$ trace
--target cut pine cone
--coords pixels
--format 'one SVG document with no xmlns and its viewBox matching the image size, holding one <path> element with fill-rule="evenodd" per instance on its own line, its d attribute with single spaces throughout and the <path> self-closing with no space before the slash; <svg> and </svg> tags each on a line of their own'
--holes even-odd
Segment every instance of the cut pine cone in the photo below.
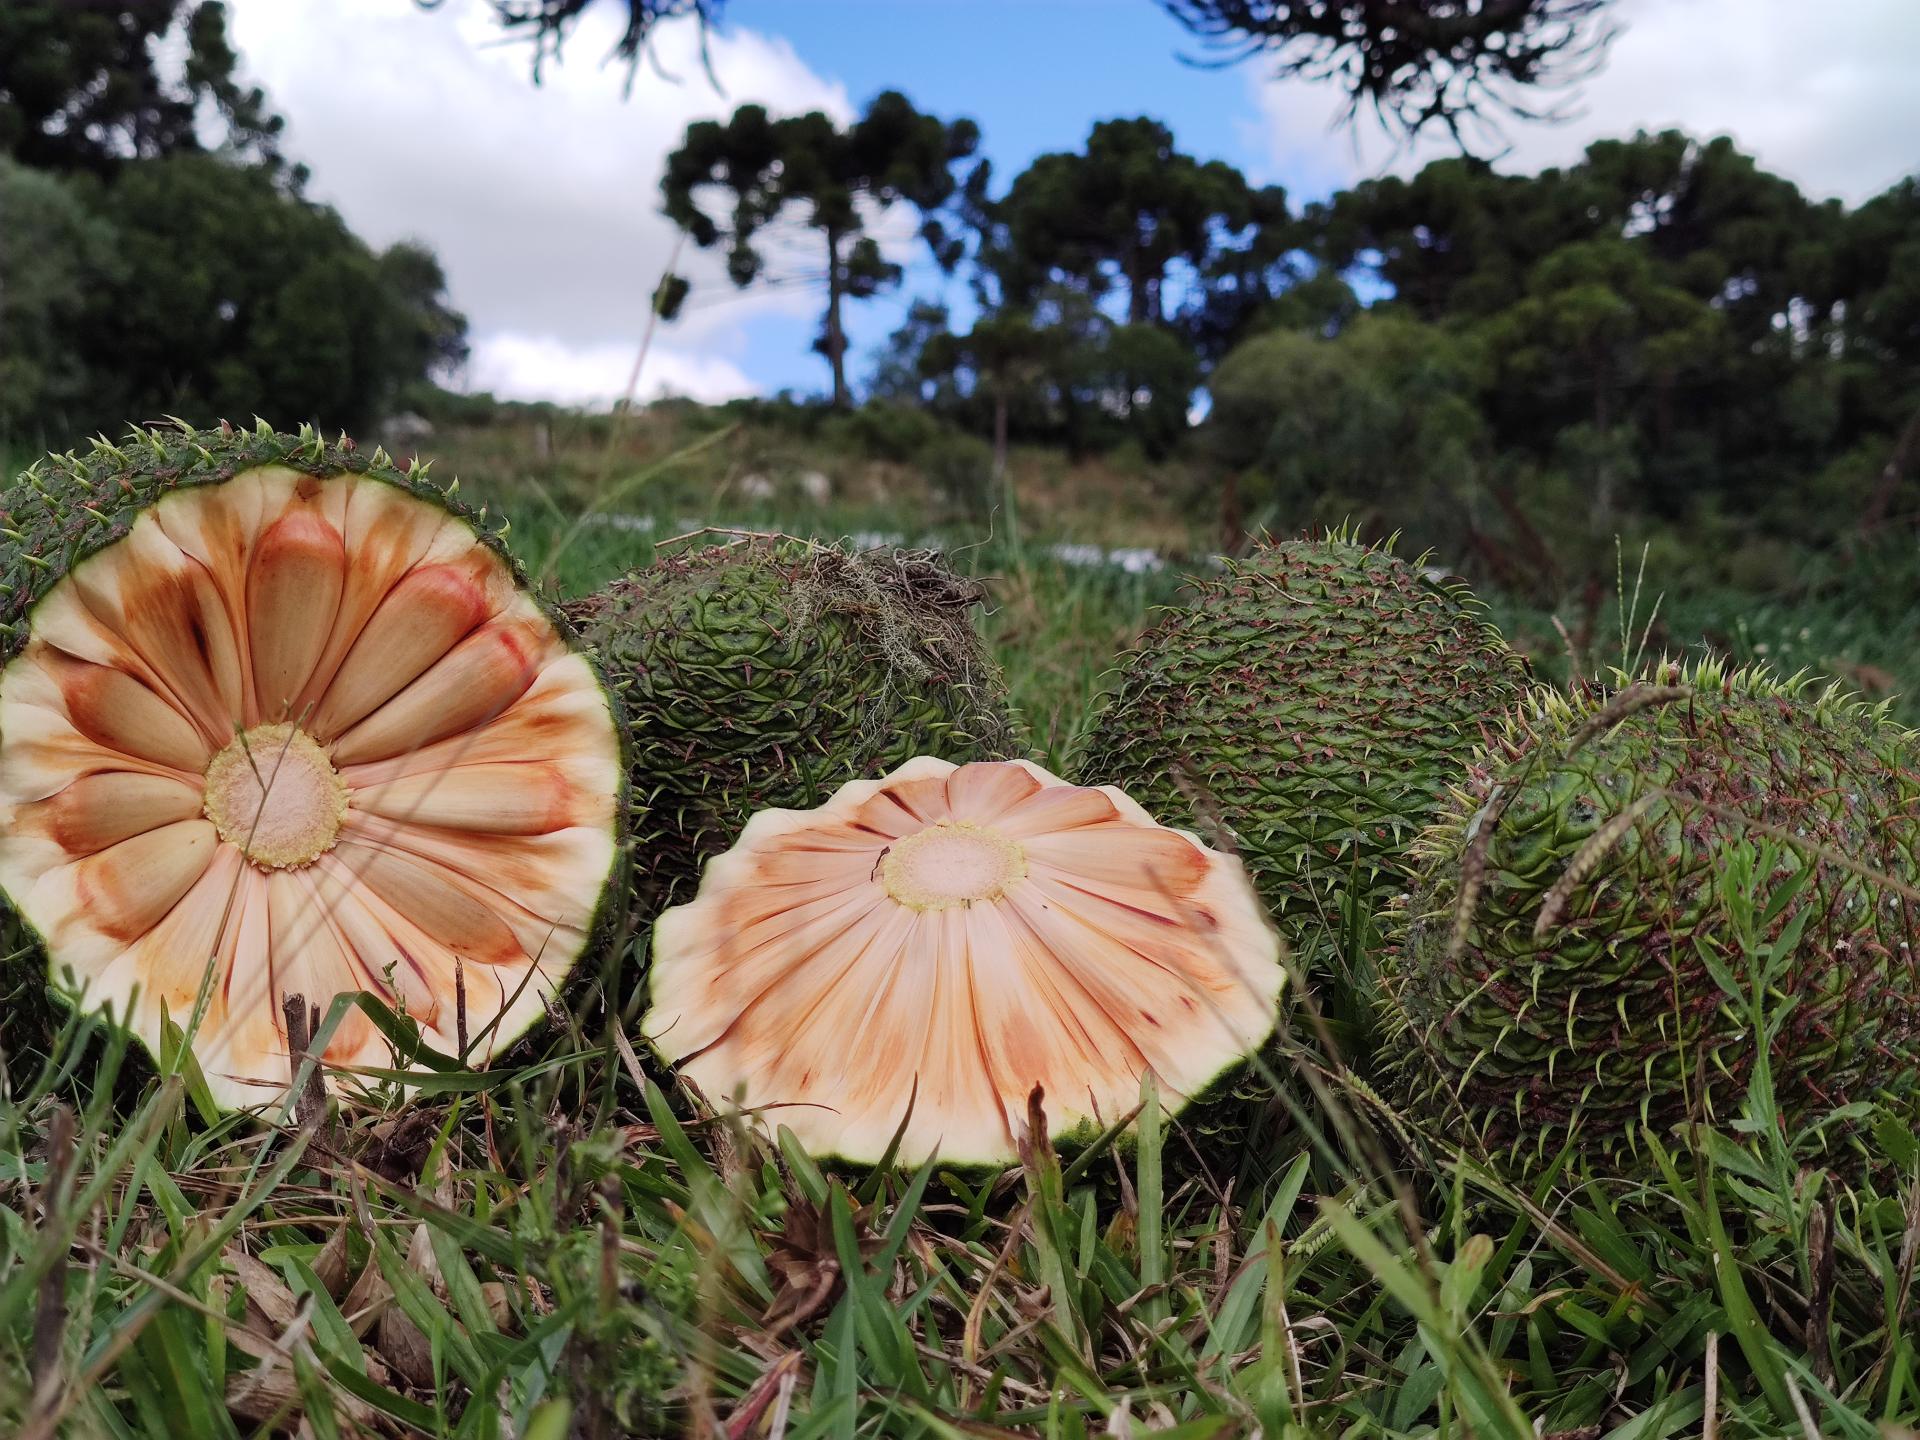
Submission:
<svg viewBox="0 0 1920 1440">
<path fill-rule="evenodd" d="M 322 1016 L 336 995 L 366 990 L 414 1019 L 435 1048 L 484 1060 L 522 1033 L 594 940 L 616 882 L 623 755 L 610 702 L 595 670 L 526 585 L 493 534 L 422 473 L 262 426 L 257 432 L 137 432 L 123 445 L 43 462 L 0 499 L 0 890 L 42 945 L 55 993 L 112 1016 L 156 1048 L 164 1016 L 185 1027 L 201 1007 L 191 1046 L 216 1100 L 234 1108 L 278 1099 L 290 1080 L 283 999 L 300 994 Z M 348 1009 L 323 1051 L 328 1066 L 391 1066 L 394 1058 L 380 1033 L 358 1008 Z"/>
<path fill-rule="evenodd" d="M 740 1106 L 765 1129 L 784 1124 L 813 1156 L 916 1165 L 933 1154 L 964 1168 L 1011 1165 L 1032 1136 L 1031 1112 L 1056 1144 L 1081 1145 L 1135 1110 L 1143 1076 L 1152 1073 L 1170 1110 L 1179 1110 L 1244 1071 L 1275 1029 L 1283 981 L 1280 945 L 1239 862 L 1155 821 L 1117 789 L 1072 786 L 1028 761 L 954 763 L 919 756 L 881 779 L 848 782 L 817 810 L 764 810 L 751 819 L 733 848 L 707 864 L 697 897 L 657 920 L 646 1037 L 714 1102 Z"/>
</svg>

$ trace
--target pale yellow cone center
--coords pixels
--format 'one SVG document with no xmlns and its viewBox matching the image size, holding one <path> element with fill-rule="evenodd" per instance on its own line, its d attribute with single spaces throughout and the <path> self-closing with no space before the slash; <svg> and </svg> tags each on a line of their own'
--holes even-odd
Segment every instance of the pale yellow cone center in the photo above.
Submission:
<svg viewBox="0 0 1920 1440">
<path fill-rule="evenodd" d="M 223 840 L 238 846 L 252 863 L 262 869 L 283 869 L 307 865 L 333 847 L 347 810 L 347 787 L 317 742 L 293 725 L 282 723 L 256 727 L 235 739 L 213 759 L 206 773 L 203 809 Z"/>
<path fill-rule="evenodd" d="M 996 898 L 1027 875 L 1025 855 L 1019 844 L 997 833 L 966 822 L 938 823 L 894 843 L 881 865 L 881 879 L 886 892 L 899 903 L 915 910 L 934 911 Z"/>
</svg>

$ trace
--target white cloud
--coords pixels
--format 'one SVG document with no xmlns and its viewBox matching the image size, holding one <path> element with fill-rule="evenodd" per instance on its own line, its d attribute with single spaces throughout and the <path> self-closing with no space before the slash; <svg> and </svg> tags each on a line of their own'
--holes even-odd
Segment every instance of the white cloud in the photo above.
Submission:
<svg viewBox="0 0 1920 1440">
<path fill-rule="evenodd" d="M 605 408 L 624 394 L 638 347 L 614 342 L 572 345 L 550 337 L 497 332 L 477 342 L 468 372 L 472 388 L 528 400 L 547 400 L 589 408 Z M 723 357 L 664 346 L 656 342 L 649 350 L 639 388 L 641 400 L 680 395 L 710 404 L 754 393 L 758 387 L 737 365 Z"/>
<path fill-rule="evenodd" d="M 677 231 L 658 211 L 662 165 L 692 119 L 723 118 L 750 100 L 778 114 L 820 109 L 844 122 L 853 113 L 845 88 L 810 71 L 786 42 L 737 27 L 709 38 L 719 91 L 700 62 L 696 29 L 672 24 L 657 34 L 661 74 L 644 72 L 626 98 L 624 63 L 602 64 L 617 35 L 617 6 L 591 6 L 568 46 L 565 65 L 548 64 L 538 89 L 530 81 L 528 47 L 502 41 L 486 4 L 455 0 L 430 13 L 405 0 L 229 0 L 233 32 L 247 71 L 289 121 L 288 152 L 312 166 L 311 196 L 336 206 L 355 230 L 377 245 L 414 237 L 432 245 L 447 269 L 452 297 L 474 326 L 470 384 L 528 398 L 603 399 L 623 392 L 652 291 L 673 253 Z M 798 284 L 734 292 L 717 256 L 688 248 L 679 267 L 696 285 L 686 312 L 655 344 L 641 388 L 720 398 L 756 389 L 739 367 L 750 322 L 771 315 L 811 315 L 818 308 L 812 288 Z M 772 274 L 792 274 L 809 264 L 788 238 L 769 262 Z"/>
<path fill-rule="evenodd" d="M 1562 125 L 1509 121 L 1503 128 L 1510 147 L 1497 166 L 1514 174 L 1574 163 L 1591 140 L 1675 127 L 1702 138 L 1727 133 L 1765 168 L 1794 180 L 1808 195 L 1859 204 L 1920 167 L 1920 5 L 1902 0 L 1619 0 L 1614 14 L 1621 27 L 1601 72 L 1584 82 L 1569 100 L 1572 117 Z M 1330 86 L 1271 81 L 1258 71 L 1256 59 L 1247 70 L 1272 175 L 1300 194 L 1316 194 L 1374 173 L 1407 173 L 1451 149 L 1438 135 L 1400 147 L 1369 122 L 1346 134 L 1333 126 L 1342 99 Z"/>
</svg>

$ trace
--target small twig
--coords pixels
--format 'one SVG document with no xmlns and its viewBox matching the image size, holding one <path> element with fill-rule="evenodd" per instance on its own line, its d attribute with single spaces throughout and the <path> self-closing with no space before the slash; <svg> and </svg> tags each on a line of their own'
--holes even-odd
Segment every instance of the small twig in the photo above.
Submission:
<svg viewBox="0 0 1920 1440">
<path fill-rule="evenodd" d="M 620 1245 L 623 1198 L 618 1177 L 609 1175 L 601 1184 L 602 1213 L 599 1282 L 601 1315 L 611 1315 L 620 1298 Z"/>
<path fill-rule="evenodd" d="M 974 1362 L 980 1358 L 981 1330 L 989 1300 L 1000 1275 L 1011 1263 L 1032 1208 L 1030 1198 L 1008 1224 L 1006 1241 L 983 1277 L 979 1281 L 963 1326 L 961 1353 L 964 1360 Z"/>
<path fill-rule="evenodd" d="M 1804 1344 L 1810 1356 L 1814 1374 L 1824 1384 L 1832 1380 L 1831 1346 L 1829 1336 L 1833 1298 L 1836 1252 L 1833 1234 L 1831 1201 L 1823 1197 L 1813 1208 L 1808 1218 L 1808 1245 L 1811 1280 Z"/>
<path fill-rule="evenodd" d="M 741 1401 L 727 1422 L 725 1432 L 727 1440 L 747 1440 L 760 1418 L 772 1406 L 774 1413 L 768 1425 L 769 1440 L 784 1433 L 792 1393 L 800 1371 L 801 1353 L 788 1350 L 767 1368 Z"/>
<path fill-rule="evenodd" d="M 791 1356 L 793 1362 L 780 1377 L 775 1405 L 768 1426 L 768 1440 L 784 1440 L 793 1397 L 800 1374 L 798 1353 Z"/>
<path fill-rule="evenodd" d="M 455 971 L 455 998 L 457 1053 L 461 1065 L 469 1064 L 468 1054 L 469 1046 L 467 994 L 463 960 L 456 956 Z"/>
<path fill-rule="evenodd" d="M 1787 1371 L 1781 1374 L 1788 1391 L 1789 1397 L 1799 1420 L 1805 1440 L 1822 1440 L 1819 1430 L 1802 1393 L 1791 1372 Z"/>
<path fill-rule="evenodd" d="M 713 534 L 733 537 L 725 543 L 730 546 L 762 540 L 780 542 L 791 541 L 805 546 L 818 543 L 789 536 L 782 532 L 764 531 L 736 527 L 705 525 L 655 541 L 654 548 L 658 551 L 668 546 L 702 539 Z"/>
<path fill-rule="evenodd" d="M 294 992 L 286 994 L 283 1003 L 292 1083 L 299 1084 L 302 1068 L 306 1066 L 307 1074 L 296 1099 L 295 1116 L 298 1128 L 315 1132 L 314 1143 L 327 1153 L 332 1154 L 335 1148 L 326 1124 L 327 1097 L 318 1059 L 310 1056 L 312 1033 L 309 1007 L 305 995 Z"/>
<path fill-rule="evenodd" d="M 1598 866 L 1609 850 L 1648 813 L 1652 810 L 1661 798 L 1661 792 L 1655 791 L 1641 797 L 1603 824 L 1587 839 L 1548 892 L 1539 910 L 1532 932 L 1535 939 L 1543 939 L 1559 921 L 1576 889 Z"/>
<path fill-rule="evenodd" d="M 68 1319 L 65 1291 L 68 1265 L 67 1249 L 63 1245 L 53 1258 L 39 1285 L 30 1368 L 34 1413 L 42 1413 L 52 1405 L 61 1387 L 60 1360 Z M 43 1234 L 52 1235 L 56 1231 L 58 1212 L 66 1201 L 67 1180 L 74 1150 L 74 1120 L 71 1108 L 64 1104 L 56 1105 L 48 1132 L 46 1170 L 41 1190 L 40 1218 Z"/>
<path fill-rule="evenodd" d="M 1280 1257 L 1277 1272 L 1273 1278 L 1278 1291 L 1275 1300 L 1277 1319 L 1286 1344 L 1287 1371 L 1292 1401 L 1296 1414 L 1305 1413 L 1308 1404 L 1299 1346 L 1286 1304 L 1285 1263 L 1285 1242 L 1277 1226 L 1270 1222 L 1266 1226 L 1266 1242 L 1270 1254 Z"/>
<path fill-rule="evenodd" d="M 663 290 L 677 272 L 677 268 L 687 237 L 687 231 L 681 230 L 677 235 L 664 272 L 650 302 L 648 316 L 623 396 L 611 415 L 602 468 L 604 478 L 610 476 L 622 422 L 632 413 L 641 377 L 661 315 Z"/>
<path fill-rule="evenodd" d="M 1691 697 L 1694 692 L 1691 686 L 1679 685 L 1661 686 L 1643 682 L 1636 682 L 1619 691 L 1582 724 L 1566 742 L 1563 755 L 1570 757 L 1599 735 L 1639 712 Z"/>
<path fill-rule="evenodd" d="M 1718 1428 L 1719 1369 L 1718 1360 L 1719 1333 L 1710 1331 L 1706 1338 L 1703 1366 L 1705 1379 L 1704 1384 L 1703 1416 L 1701 1440 L 1717 1440 Z"/>
<path fill-rule="evenodd" d="M 645 1092 L 647 1081 L 634 1048 L 625 1033 L 623 1027 L 616 1023 L 610 1028 L 621 1062 L 638 1090 Z"/>
<path fill-rule="evenodd" d="M 1564 623 L 1557 614 L 1551 617 L 1551 623 L 1559 635 L 1568 658 L 1570 683 L 1577 688 L 1584 684 L 1583 668 L 1581 663 L 1579 647 Z"/>
<path fill-rule="evenodd" d="M 1696 796 L 1669 789 L 1659 789 L 1649 793 L 1678 808 L 1694 810 L 1740 828 L 1745 832 L 1776 840 L 1789 849 L 1828 863 L 1864 881 L 1913 903 L 1920 904 L 1920 887 L 1886 871 L 1859 861 L 1834 846 L 1813 840 L 1793 829 L 1755 818 L 1731 807 L 1704 800 Z"/>
</svg>

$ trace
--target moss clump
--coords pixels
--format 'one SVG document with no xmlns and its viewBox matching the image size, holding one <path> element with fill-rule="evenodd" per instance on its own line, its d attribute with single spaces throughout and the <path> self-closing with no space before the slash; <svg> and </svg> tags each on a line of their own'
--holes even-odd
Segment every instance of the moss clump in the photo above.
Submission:
<svg viewBox="0 0 1920 1440">
<path fill-rule="evenodd" d="M 764 808 L 813 808 L 848 779 L 879 775 L 920 754 L 959 762 L 1014 757 L 1020 749 L 1001 678 L 972 626 L 971 613 L 985 592 L 926 552 L 856 552 L 779 537 L 756 536 L 664 557 L 569 608 L 624 701 L 631 734 L 636 893 L 642 920 L 678 896 L 685 898 L 706 859 L 730 847 L 747 819 Z"/>
</svg>

